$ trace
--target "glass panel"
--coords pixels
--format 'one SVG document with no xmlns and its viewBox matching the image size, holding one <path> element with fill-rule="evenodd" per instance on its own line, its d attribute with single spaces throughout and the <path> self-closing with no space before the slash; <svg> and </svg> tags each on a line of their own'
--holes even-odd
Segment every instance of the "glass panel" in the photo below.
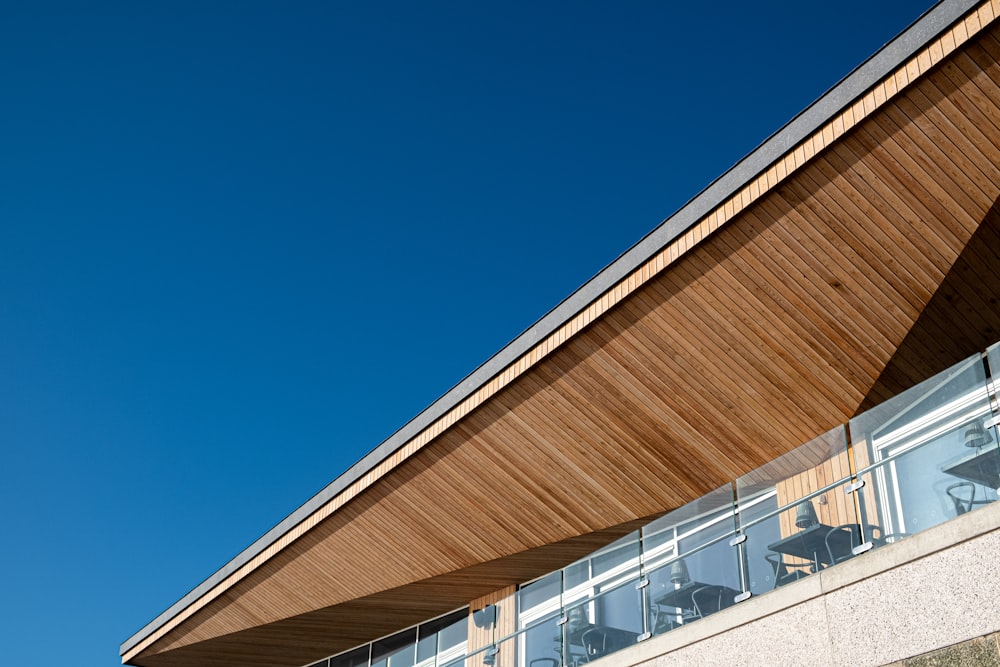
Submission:
<svg viewBox="0 0 1000 667">
<path fill-rule="evenodd" d="M 995 382 L 1000 376 L 1000 342 L 998 342 L 986 349 L 986 355 L 990 370 L 991 375 Z"/>
<path fill-rule="evenodd" d="M 516 655 L 517 665 L 524 665 L 528 667 L 557 667 L 561 653 L 562 639 L 558 624 L 559 616 L 553 615 L 524 631 L 516 639 Z M 506 655 L 506 651 L 501 650 L 501 655 Z"/>
<path fill-rule="evenodd" d="M 583 642 L 583 633 L 594 626 L 593 617 L 593 605 L 589 599 L 567 608 L 565 612 L 565 621 L 562 625 L 562 652 L 564 665 L 575 666 L 588 661 L 588 657 Z"/>
<path fill-rule="evenodd" d="M 446 617 L 445 621 L 450 621 L 449 623 L 438 630 L 438 650 L 439 654 L 445 654 L 457 647 L 461 647 L 467 642 L 468 628 L 468 619 L 466 610 L 462 610 Z"/>
<path fill-rule="evenodd" d="M 582 637 L 591 660 L 635 644 L 639 636 L 644 632 L 643 623 L 644 590 L 637 588 L 640 580 L 637 574 L 628 579 L 602 588 L 593 602 L 596 627 Z"/>
<path fill-rule="evenodd" d="M 861 541 L 854 498 L 843 490 L 852 480 L 844 427 L 840 426 L 738 479 L 736 483 L 740 529 L 747 537 L 743 549 L 747 589 L 754 594 L 763 593 L 853 557 Z"/>
<path fill-rule="evenodd" d="M 522 586 L 518 591 L 520 620 L 519 627 L 529 624 L 540 614 L 548 614 L 558 609 L 562 586 L 562 571 L 556 571 L 533 582 Z M 534 614 L 532 610 L 537 610 Z"/>
<path fill-rule="evenodd" d="M 334 657 L 330 659 L 330 667 L 367 667 L 369 660 L 370 645 L 365 645 Z"/>
<path fill-rule="evenodd" d="M 611 573 L 619 573 L 629 569 L 637 570 L 640 550 L 639 545 L 639 532 L 637 531 L 618 540 L 611 545 L 595 553 L 590 559 L 592 563 L 592 575 L 596 578 L 601 575 Z"/>
<path fill-rule="evenodd" d="M 562 627 L 564 664 L 575 667 L 635 644 L 639 635 L 643 632 L 642 609 L 642 591 L 635 588 L 640 579 L 636 577 L 608 586 L 592 599 L 577 603 L 566 610 L 566 621 Z"/>
<path fill-rule="evenodd" d="M 564 569 L 564 585 L 565 589 L 571 589 L 586 583 L 591 579 L 591 562 L 589 558 L 585 558 L 572 564 Z"/>
<path fill-rule="evenodd" d="M 980 356 L 976 356 L 920 384 L 852 420 L 850 430 L 859 476 L 864 483 L 858 494 L 865 535 L 877 547 L 931 527 L 963 513 L 997 500 L 997 488 L 1000 484 L 1000 456 L 995 429 L 983 426 L 993 421 L 984 365 Z"/>
<path fill-rule="evenodd" d="M 989 385 L 989 392 L 991 399 L 991 417 L 984 422 L 992 437 L 995 442 L 1000 442 L 1000 398 L 997 393 L 1000 393 L 1000 342 L 987 349 L 986 355 L 990 374 L 992 380 Z M 997 492 L 1000 492 L 1000 484 L 998 484 Z M 989 426 L 989 422 L 993 422 L 993 426 Z"/>
<path fill-rule="evenodd" d="M 646 563 L 645 569 L 650 583 L 646 589 L 652 614 L 651 632 L 660 633 L 731 606 L 740 592 L 740 571 L 739 550 L 728 543 L 735 534 L 735 511 L 732 485 L 726 485 L 653 522 L 644 531 L 644 556 L 649 545 L 652 553 Z"/>
<path fill-rule="evenodd" d="M 418 664 L 431 660 L 437 655 L 437 633 L 431 633 L 429 634 L 425 632 L 425 626 L 421 626 L 419 633 L 419 637 L 416 648 L 417 653 L 416 658 Z"/>
<path fill-rule="evenodd" d="M 372 652 L 371 663 L 372 667 L 413 667 L 415 658 L 415 650 L 416 628 L 411 628 L 397 634 L 372 643 Z"/>
<path fill-rule="evenodd" d="M 487 667 L 518 667 L 522 665 L 534 667 L 558 667 L 560 662 L 562 639 L 558 623 L 559 615 L 555 614 L 538 620 L 529 628 L 519 631 L 497 642 L 494 648 L 478 654 L 482 658 L 469 656 L 468 667 L 477 667 L 481 664 Z"/>
<path fill-rule="evenodd" d="M 652 522 L 646 526 L 642 528 L 642 550 L 644 565 L 647 571 L 661 566 L 668 561 L 676 558 L 677 540 L 676 526 L 670 522 L 669 515 Z"/>
<path fill-rule="evenodd" d="M 572 605 L 578 601 L 592 599 L 598 592 L 626 579 L 638 579 L 640 571 L 640 533 L 636 531 L 566 568 L 564 580 L 567 584 L 562 599 L 564 605 Z"/>
<path fill-rule="evenodd" d="M 423 624 L 418 628 L 417 657 L 418 663 L 434 658 L 440 653 L 445 653 L 465 643 L 467 639 L 468 623 L 468 610 L 464 609 Z M 446 656 L 446 660 L 455 656 Z"/>
</svg>

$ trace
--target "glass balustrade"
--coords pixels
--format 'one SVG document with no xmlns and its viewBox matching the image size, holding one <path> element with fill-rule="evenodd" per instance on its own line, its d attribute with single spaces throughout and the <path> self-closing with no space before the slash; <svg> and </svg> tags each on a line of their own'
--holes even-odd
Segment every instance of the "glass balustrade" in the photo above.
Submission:
<svg viewBox="0 0 1000 667">
<path fill-rule="evenodd" d="M 650 617 L 648 624 L 651 634 L 660 634 L 702 618 L 734 604 L 742 591 L 738 550 L 733 543 L 736 533 L 736 515 L 732 485 L 726 485 L 651 523 L 643 529 L 644 576 L 648 582 L 646 598 Z"/>
<path fill-rule="evenodd" d="M 906 391 L 887 402 L 851 420 L 849 426 L 860 486 L 857 492 L 861 523 L 865 539 L 873 547 L 879 547 L 934 526 L 980 506 L 997 501 L 997 488 L 1000 484 L 1000 460 L 995 427 L 989 426 L 994 416 L 983 359 L 976 356 Z"/>
<path fill-rule="evenodd" d="M 760 594 L 797 580 L 854 556 L 861 543 L 854 498 L 843 489 L 852 480 L 845 428 L 840 426 L 787 454 L 738 479 L 736 485 L 740 534 L 746 537 L 742 547 L 747 589 L 752 594 Z"/>
<path fill-rule="evenodd" d="M 320 662 L 313 667 L 575 667 L 697 621 L 747 599 L 797 581 L 997 500 L 1000 483 L 1000 443 L 994 384 L 989 379 L 989 369 L 1000 370 L 1000 343 L 790 452 L 564 568 L 517 587 L 516 591 L 483 609 L 457 611 Z"/>
</svg>

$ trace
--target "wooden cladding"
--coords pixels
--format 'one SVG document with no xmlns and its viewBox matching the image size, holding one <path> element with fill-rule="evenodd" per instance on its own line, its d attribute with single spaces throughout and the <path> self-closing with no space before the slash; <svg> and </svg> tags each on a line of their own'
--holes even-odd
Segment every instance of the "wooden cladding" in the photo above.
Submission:
<svg viewBox="0 0 1000 667">
<path fill-rule="evenodd" d="M 816 492 L 839 480 L 847 478 L 851 471 L 846 451 L 816 467 L 793 476 L 776 485 L 778 507 L 782 506 Z M 844 492 L 844 485 L 837 485 L 812 499 L 819 523 L 834 527 L 847 524 L 857 524 L 857 513 L 853 496 Z M 781 536 L 785 537 L 794 534 L 800 530 L 795 524 L 795 511 L 789 511 L 781 514 L 779 518 Z"/>
<path fill-rule="evenodd" d="M 852 417 L 874 392 L 892 391 L 888 372 L 920 376 L 919 352 L 934 344 L 934 361 L 972 353 L 964 347 L 996 324 L 965 309 L 960 321 L 977 335 L 937 339 L 952 308 L 935 300 L 941 290 L 996 305 L 1000 280 L 981 280 L 995 231 L 995 207 L 1000 191 L 1000 45 L 995 27 L 963 45 L 955 28 L 947 34 L 959 51 L 940 48 L 934 69 L 917 62 L 897 73 L 815 139 L 791 151 L 783 168 L 724 206 L 725 224 L 697 225 L 697 237 L 683 237 L 602 300 L 593 313 L 514 366 L 511 374 L 369 474 L 364 480 L 125 656 L 137 665 L 298 665 L 364 641 L 394 623 L 399 627 L 466 604 L 472 599 L 551 570 L 610 540 L 631 522 L 674 509 L 774 459 Z M 788 483 L 805 489 L 826 479 L 817 474 Z"/>
<path fill-rule="evenodd" d="M 498 639 L 512 634 L 516 629 L 516 605 L 514 601 L 516 593 L 516 586 L 510 585 L 488 595 L 479 597 L 470 603 L 470 621 L 468 637 L 468 653 L 473 653 L 491 645 Z M 479 611 L 484 611 L 492 607 L 494 621 L 488 626 L 482 627 L 473 621 L 473 614 Z M 505 662 L 497 661 L 501 664 L 514 664 Z"/>
</svg>

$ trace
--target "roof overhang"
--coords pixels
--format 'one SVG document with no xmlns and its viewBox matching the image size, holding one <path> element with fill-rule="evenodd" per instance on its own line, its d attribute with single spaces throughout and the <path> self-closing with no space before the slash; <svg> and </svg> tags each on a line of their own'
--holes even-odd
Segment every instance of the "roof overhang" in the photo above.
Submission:
<svg viewBox="0 0 1000 667">
<path fill-rule="evenodd" d="M 634 528 L 637 521 L 684 504 L 841 423 L 862 408 L 965 357 L 998 338 L 1000 150 L 1000 44 L 994 24 L 997 4 L 955 1 L 940 4 L 550 313 L 250 547 L 122 645 L 123 662 L 138 665 L 301 665 L 561 566 Z"/>
</svg>

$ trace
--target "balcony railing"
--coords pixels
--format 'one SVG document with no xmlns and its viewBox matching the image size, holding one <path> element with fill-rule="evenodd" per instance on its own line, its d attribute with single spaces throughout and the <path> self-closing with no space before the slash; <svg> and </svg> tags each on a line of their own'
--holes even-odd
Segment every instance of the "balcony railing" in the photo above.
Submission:
<svg viewBox="0 0 1000 667">
<path fill-rule="evenodd" d="M 757 595 L 761 595 L 924 530 L 996 500 L 1000 479 L 997 391 L 989 369 L 1000 375 L 1000 343 L 970 358 L 760 468 L 656 520 L 635 533 L 571 565 L 520 587 L 514 595 L 470 617 L 459 613 L 448 618 L 447 638 L 440 624 L 428 623 L 393 636 L 318 663 L 318 667 L 574 667 L 697 621 Z M 379 648 L 391 644 L 394 649 L 388 657 Z"/>
</svg>

